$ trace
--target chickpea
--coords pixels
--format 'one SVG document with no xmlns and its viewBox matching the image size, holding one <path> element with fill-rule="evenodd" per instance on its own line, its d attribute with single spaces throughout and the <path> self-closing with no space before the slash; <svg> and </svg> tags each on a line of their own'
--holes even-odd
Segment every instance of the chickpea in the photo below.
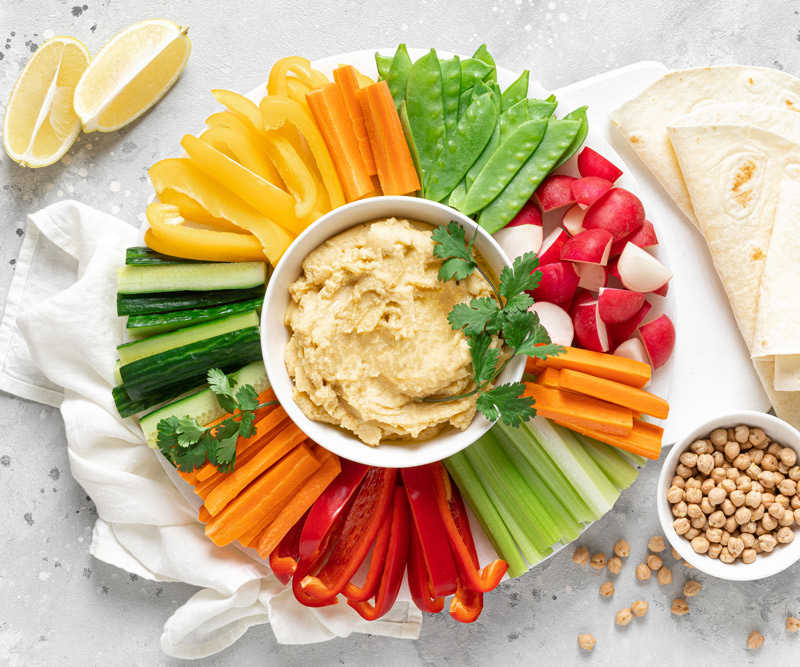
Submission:
<svg viewBox="0 0 800 667">
<path fill-rule="evenodd" d="M 721 510 L 718 510 L 709 515 L 708 520 L 709 525 L 715 528 L 720 528 L 724 526 L 726 522 L 726 518 L 724 514 Z"/>
<path fill-rule="evenodd" d="M 754 548 L 747 548 L 743 550 L 741 555 L 743 562 L 747 564 L 751 563 L 755 561 L 757 557 L 757 553 Z"/>
<path fill-rule="evenodd" d="M 795 481 L 800 481 L 800 465 L 794 465 L 789 468 L 788 474 L 789 478 Z"/>
<path fill-rule="evenodd" d="M 751 462 L 758 466 L 760 466 L 762 462 L 765 452 L 764 450 L 759 450 L 757 449 L 750 452 Z"/>
<path fill-rule="evenodd" d="M 771 493 L 766 492 L 761 494 L 761 504 L 768 510 L 775 502 L 775 495 Z"/>
<path fill-rule="evenodd" d="M 772 551 L 777 544 L 777 539 L 770 534 L 761 535 L 758 539 L 758 543 L 762 550 L 768 553 Z"/>
<path fill-rule="evenodd" d="M 760 492 L 762 495 L 766 492 L 763 486 L 760 482 L 751 480 L 751 490 L 755 490 Z"/>
<path fill-rule="evenodd" d="M 726 498 L 722 503 L 721 508 L 723 512 L 726 516 L 730 516 L 734 514 L 737 510 L 737 509 L 730 500 Z"/>
<path fill-rule="evenodd" d="M 670 609 L 672 613 L 678 616 L 685 615 L 689 610 L 688 605 L 685 600 L 681 599 L 675 599 L 672 604 Z"/>
<path fill-rule="evenodd" d="M 600 587 L 599 592 L 601 596 L 606 597 L 610 597 L 614 595 L 615 589 L 613 583 L 609 581 L 604 583 Z"/>
<path fill-rule="evenodd" d="M 725 457 L 730 461 L 733 461 L 740 453 L 741 449 L 739 443 L 735 441 L 729 442 L 725 444 L 723 452 Z"/>
<path fill-rule="evenodd" d="M 750 430 L 748 426 L 744 425 L 740 425 L 735 427 L 734 432 L 734 438 L 737 443 L 742 443 L 747 442 L 750 436 Z"/>
<path fill-rule="evenodd" d="M 685 538 L 690 541 L 699 535 L 700 535 L 700 530 L 696 528 L 692 527 L 684 534 Z"/>
<path fill-rule="evenodd" d="M 750 521 L 740 526 L 740 531 L 743 533 L 749 533 L 754 534 L 758 527 L 755 521 Z"/>
<path fill-rule="evenodd" d="M 683 535 L 689 530 L 691 526 L 689 520 L 684 517 L 678 518 L 673 521 L 673 527 L 678 535 Z"/>
<path fill-rule="evenodd" d="M 766 470 L 761 472 L 758 476 L 758 480 L 764 488 L 771 489 L 775 487 L 776 481 L 774 473 Z"/>
<path fill-rule="evenodd" d="M 761 449 L 767 446 L 768 440 L 767 436 L 762 429 L 756 428 L 751 430 L 748 440 L 754 448 Z"/>
<path fill-rule="evenodd" d="M 683 489 L 679 487 L 675 486 L 671 486 L 668 490 L 666 495 L 668 502 L 672 503 L 676 503 L 684 500 L 685 493 Z"/>
<path fill-rule="evenodd" d="M 720 543 L 722 538 L 723 531 L 718 528 L 710 528 L 704 533 L 709 542 L 714 543 Z"/>
<path fill-rule="evenodd" d="M 706 453 L 701 453 L 697 459 L 697 469 L 701 474 L 708 475 L 714 467 L 714 459 L 710 454 Z"/>
<path fill-rule="evenodd" d="M 607 561 L 607 568 L 611 574 L 620 574 L 622 567 L 622 560 L 618 557 L 614 556 Z"/>
<path fill-rule="evenodd" d="M 763 644 L 765 639 L 758 631 L 754 630 L 748 635 L 747 642 L 747 649 L 756 649 L 760 648 Z"/>
<path fill-rule="evenodd" d="M 690 542 L 693 549 L 696 553 L 701 554 L 707 553 L 709 549 L 710 545 L 708 539 L 704 536 L 697 536 Z"/>
<path fill-rule="evenodd" d="M 725 429 L 718 428 L 711 432 L 709 438 L 712 444 L 716 446 L 720 445 L 724 445 L 728 441 L 727 432 Z"/>
<path fill-rule="evenodd" d="M 673 575 L 671 569 L 666 566 L 662 566 L 658 571 L 657 576 L 657 580 L 660 586 L 667 585 L 672 583 L 673 579 Z"/>
<path fill-rule="evenodd" d="M 596 645 L 596 641 L 595 637 L 587 633 L 585 633 L 578 636 L 578 643 L 581 649 L 589 652 L 593 650 L 594 646 Z"/>
<path fill-rule="evenodd" d="M 719 560 L 725 563 L 730 564 L 735 562 L 736 558 L 729 550 L 728 548 L 723 547 L 719 555 Z"/>
<path fill-rule="evenodd" d="M 724 468 L 718 466 L 713 469 L 709 475 L 712 480 L 717 484 L 726 478 L 726 472 Z"/>
<path fill-rule="evenodd" d="M 671 550 L 671 554 L 672 558 L 680 562 L 681 558 L 681 557 L 679 553 L 672 546 Z"/>
<path fill-rule="evenodd" d="M 694 489 L 698 489 L 702 486 L 700 480 L 695 477 L 691 477 L 685 481 L 685 490 Z"/>
<path fill-rule="evenodd" d="M 701 484 L 700 489 L 703 494 L 707 496 L 708 492 L 712 489 L 716 487 L 716 484 L 712 478 L 706 478 Z"/>
<path fill-rule="evenodd" d="M 705 454 L 707 449 L 707 445 L 705 440 L 696 440 L 688 447 L 691 451 L 699 456 Z"/>
<path fill-rule="evenodd" d="M 773 517 L 776 521 L 783 517 L 785 510 L 782 505 L 774 501 L 769 507 L 767 511 L 768 514 Z"/>
<path fill-rule="evenodd" d="M 663 560 L 658 556 L 653 554 L 649 554 L 646 559 L 646 563 L 650 569 L 654 572 L 658 571 L 663 565 Z"/>
<path fill-rule="evenodd" d="M 760 467 L 755 463 L 751 463 L 744 472 L 754 481 L 758 480 L 760 482 L 759 478 L 762 471 Z"/>
<path fill-rule="evenodd" d="M 772 472 L 776 471 L 778 467 L 778 463 L 776 457 L 769 453 L 767 453 L 763 458 L 761 464 L 761 468 L 765 471 Z"/>
<path fill-rule="evenodd" d="M 747 548 L 753 548 L 756 543 L 755 537 L 751 534 L 747 533 L 742 533 L 739 537 L 742 541 L 746 549 Z"/>
<path fill-rule="evenodd" d="M 698 504 L 700 503 L 703 497 L 703 493 L 700 488 L 690 488 L 684 492 L 682 490 L 681 493 L 684 497 L 680 499 L 684 499 L 687 503 Z"/>
<path fill-rule="evenodd" d="M 687 515 L 691 518 L 698 518 L 705 515 L 702 510 L 701 506 L 695 503 L 689 503 L 687 506 Z"/>
<path fill-rule="evenodd" d="M 768 447 L 766 453 L 771 455 L 777 458 L 780 452 L 783 447 L 777 442 L 772 442 Z"/>
<path fill-rule="evenodd" d="M 794 518 L 796 523 L 800 526 L 800 509 L 795 509 L 793 513 Z"/>
<path fill-rule="evenodd" d="M 761 545 L 757 542 L 756 543 L 753 548 L 757 555 L 760 555 L 764 553 L 764 551 Z"/>
<path fill-rule="evenodd" d="M 740 475 L 737 481 L 737 489 L 741 490 L 745 494 L 749 492 L 752 488 L 752 480 L 745 475 Z"/>
<path fill-rule="evenodd" d="M 794 513 L 788 510 L 786 510 L 783 515 L 778 521 L 778 525 L 782 527 L 791 527 L 794 523 Z"/>
<path fill-rule="evenodd" d="M 723 546 L 727 546 L 731 537 L 731 533 L 727 531 L 723 530 L 722 533 L 720 540 L 720 544 Z"/>
<path fill-rule="evenodd" d="M 711 544 L 707 553 L 708 556 L 713 559 L 717 559 L 721 553 L 723 549 L 722 545 L 718 543 L 714 544 Z"/>
<path fill-rule="evenodd" d="M 692 597 L 696 595 L 702 589 L 702 585 L 698 581 L 694 580 L 688 580 L 684 585 L 683 589 L 683 593 L 685 597 Z"/>
<path fill-rule="evenodd" d="M 790 502 L 790 508 L 792 509 L 796 509 L 800 508 L 800 495 L 796 493 L 796 495 L 791 497 Z"/>
<path fill-rule="evenodd" d="M 676 466 L 676 474 L 681 477 L 687 479 L 693 475 L 693 469 L 688 467 L 681 463 Z"/>
<path fill-rule="evenodd" d="M 684 501 L 680 501 L 672 506 L 672 512 L 675 517 L 683 517 L 687 516 L 687 505 Z"/>
<path fill-rule="evenodd" d="M 730 533 L 734 533 L 738 528 L 738 524 L 736 521 L 734 515 L 726 519 L 724 526 L 724 530 Z"/>
<path fill-rule="evenodd" d="M 689 468 L 693 468 L 696 466 L 697 462 L 698 455 L 696 453 L 689 451 L 685 451 L 680 455 L 679 460 L 680 462 Z"/>
<path fill-rule="evenodd" d="M 791 543 L 795 538 L 794 532 L 789 526 L 784 526 L 777 530 L 776 537 L 777 543 L 786 544 Z"/>
<path fill-rule="evenodd" d="M 752 509 L 745 507 L 739 507 L 735 512 L 735 518 L 738 524 L 741 525 L 745 524 L 751 520 L 752 514 Z"/>
<path fill-rule="evenodd" d="M 628 625 L 632 620 L 633 616 L 630 608 L 625 608 L 616 613 L 615 622 L 617 625 L 624 626 Z"/>
<path fill-rule="evenodd" d="M 728 551 L 735 557 L 737 557 L 741 554 L 745 547 L 744 540 L 740 537 L 731 537 L 728 542 L 727 547 Z"/>
<path fill-rule="evenodd" d="M 785 479 L 778 484 L 778 489 L 782 495 L 787 496 L 792 496 L 796 495 L 797 491 L 797 483 L 793 480 L 789 479 Z"/>
<path fill-rule="evenodd" d="M 638 600 L 632 603 L 630 608 L 632 612 L 635 616 L 640 617 L 644 616 L 648 611 L 649 607 L 649 603 L 642 600 Z"/>
<path fill-rule="evenodd" d="M 692 564 L 687 561 L 683 561 L 683 566 L 687 568 L 688 569 L 696 569 Z"/>
<path fill-rule="evenodd" d="M 722 451 L 714 451 L 712 455 L 712 459 L 714 463 L 715 468 L 722 468 L 723 464 L 725 463 L 725 459 L 724 455 Z"/>
<path fill-rule="evenodd" d="M 741 471 L 746 470 L 750 466 L 752 462 L 749 454 L 745 453 L 741 453 L 734 457 L 732 463 L 735 468 Z"/>
<path fill-rule="evenodd" d="M 742 491 L 738 489 L 731 491 L 729 497 L 732 504 L 736 507 L 740 507 L 744 505 L 746 501 L 746 494 Z"/>
<path fill-rule="evenodd" d="M 677 475 L 675 475 L 672 480 L 671 485 L 672 486 L 676 486 L 680 488 L 684 488 L 685 484 L 685 479 Z"/>
<path fill-rule="evenodd" d="M 651 575 L 651 571 L 649 567 L 644 563 L 640 563 L 636 569 L 636 576 L 639 581 L 644 581 L 649 579 Z"/>
<path fill-rule="evenodd" d="M 705 528 L 707 524 L 706 516 L 701 514 L 700 517 L 692 518 L 691 523 L 692 527 L 696 529 L 701 530 Z"/>
<path fill-rule="evenodd" d="M 759 505 L 758 507 L 753 510 L 751 520 L 757 522 L 761 520 L 765 513 L 765 509 L 764 509 L 763 505 Z"/>
<path fill-rule="evenodd" d="M 721 489 L 727 494 L 729 494 L 736 490 L 736 486 L 734 481 L 729 477 L 721 481 L 718 486 Z"/>
<path fill-rule="evenodd" d="M 765 531 L 772 531 L 776 529 L 778 525 L 778 520 L 773 516 L 769 514 L 765 514 L 761 521 L 761 525 Z"/>
<path fill-rule="evenodd" d="M 722 468 L 724 469 L 726 473 L 726 478 L 729 473 L 730 473 L 731 469 L 736 470 L 729 461 L 725 460 L 722 464 Z"/>
<path fill-rule="evenodd" d="M 600 570 L 604 568 L 606 562 L 606 558 L 605 553 L 599 552 L 592 555 L 589 562 L 591 566 L 595 569 Z"/>
<path fill-rule="evenodd" d="M 573 556 L 573 561 L 577 564 L 582 565 L 586 565 L 589 560 L 589 552 L 587 546 L 580 546 L 574 551 Z"/>
<path fill-rule="evenodd" d="M 795 617 L 787 617 L 785 626 L 786 630 L 793 633 L 797 633 L 800 629 L 800 620 Z"/>
<path fill-rule="evenodd" d="M 789 501 L 788 497 L 780 493 L 775 496 L 775 503 L 778 504 L 785 509 L 788 509 L 789 505 Z"/>
<path fill-rule="evenodd" d="M 762 503 L 762 494 L 759 492 L 751 489 L 745 496 L 745 501 L 747 505 L 752 508 L 759 507 Z"/>
<path fill-rule="evenodd" d="M 790 467 L 779 460 L 778 469 L 778 470 L 781 474 L 785 476 L 789 474 L 788 473 L 790 469 Z"/>
</svg>

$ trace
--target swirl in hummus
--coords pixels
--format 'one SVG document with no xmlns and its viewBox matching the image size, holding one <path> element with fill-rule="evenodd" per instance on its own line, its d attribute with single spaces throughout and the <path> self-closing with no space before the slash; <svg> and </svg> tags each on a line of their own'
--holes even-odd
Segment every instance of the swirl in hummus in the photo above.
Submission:
<svg viewBox="0 0 800 667">
<path fill-rule="evenodd" d="M 284 319 L 292 334 L 285 350 L 285 364 L 295 384 L 294 399 L 309 419 L 336 424 L 351 431 L 365 443 L 375 446 L 383 439 L 419 440 L 433 437 L 448 424 L 464 430 L 475 416 L 477 395 L 446 402 L 420 402 L 420 398 L 458 395 L 475 388 L 470 351 L 464 334 L 452 329 L 447 317 L 454 305 L 480 297 L 492 297 L 492 288 L 478 272 L 461 281 L 438 281 L 441 261 L 433 255 L 432 226 L 417 222 L 392 218 L 361 224 L 330 239 L 309 254 L 303 263 L 303 274 L 290 287 L 291 300 Z"/>
</svg>

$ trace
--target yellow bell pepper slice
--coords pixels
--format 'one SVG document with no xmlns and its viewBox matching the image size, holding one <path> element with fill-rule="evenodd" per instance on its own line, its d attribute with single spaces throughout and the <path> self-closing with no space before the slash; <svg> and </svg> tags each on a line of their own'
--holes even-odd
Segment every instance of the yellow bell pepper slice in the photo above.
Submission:
<svg viewBox="0 0 800 667">
<path fill-rule="evenodd" d="M 276 130 L 288 123 L 294 126 L 304 137 L 318 167 L 329 197 L 331 208 L 337 208 L 345 203 L 345 197 L 329 151 L 310 113 L 297 103 L 287 97 L 275 95 L 269 95 L 261 100 L 260 107 L 264 130 Z"/>
<path fill-rule="evenodd" d="M 178 206 L 162 203 L 151 203 L 146 210 L 146 216 L 151 228 L 145 231 L 145 244 L 155 251 L 172 256 L 207 261 L 222 262 L 265 261 L 264 251 L 258 239 L 251 234 L 246 234 L 209 230 L 186 226 Z"/>
<path fill-rule="evenodd" d="M 182 193 L 193 199 L 213 216 L 228 220 L 243 230 L 251 233 L 258 239 L 269 262 L 274 266 L 294 239 L 293 235 L 245 202 L 210 176 L 197 168 L 195 161 L 184 158 L 171 158 L 160 161 L 151 167 L 148 173 L 152 184 L 158 194 L 168 188 Z"/>
<path fill-rule="evenodd" d="M 310 215 L 317 199 L 317 187 L 309 168 L 285 136 L 275 130 L 268 130 L 264 135 L 268 151 L 277 169 L 297 203 L 295 205 L 295 215 L 299 218 L 304 218 Z"/>
<path fill-rule="evenodd" d="M 279 188 L 284 188 L 284 181 L 263 148 L 261 140 L 257 133 L 252 131 L 248 133 L 243 123 L 237 118 L 231 114 L 240 123 L 240 127 L 232 127 L 220 126 L 212 127 L 202 133 L 200 138 L 211 146 L 230 156 L 247 169 Z"/>
<path fill-rule="evenodd" d="M 221 218 L 214 217 L 192 198 L 182 193 L 170 188 L 165 188 L 158 194 L 160 202 L 177 206 L 182 217 L 187 220 L 231 232 L 240 233 L 241 229 L 229 221 Z"/>
<path fill-rule="evenodd" d="M 255 130 L 263 131 L 263 121 L 257 105 L 246 97 L 234 92 L 220 89 L 215 89 L 211 91 L 217 101 L 243 120 L 249 122 Z"/>
<path fill-rule="evenodd" d="M 185 135 L 181 141 L 181 145 L 190 157 L 194 159 L 194 164 L 208 175 L 216 180 L 258 211 L 294 234 L 299 234 L 303 228 L 294 212 L 295 200 L 291 195 L 255 174 L 206 143 L 192 135 Z"/>
<path fill-rule="evenodd" d="M 313 89 L 300 80 L 294 77 L 287 77 L 286 80 L 287 93 L 289 97 L 303 106 L 307 105 L 305 95 Z"/>
<path fill-rule="evenodd" d="M 269 95 L 289 96 L 289 90 L 287 80 L 290 72 L 310 90 L 330 83 L 329 79 L 319 71 L 311 68 L 309 59 L 298 56 L 290 56 L 278 60 L 271 69 L 267 86 L 267 91 Z"/>
</svg>

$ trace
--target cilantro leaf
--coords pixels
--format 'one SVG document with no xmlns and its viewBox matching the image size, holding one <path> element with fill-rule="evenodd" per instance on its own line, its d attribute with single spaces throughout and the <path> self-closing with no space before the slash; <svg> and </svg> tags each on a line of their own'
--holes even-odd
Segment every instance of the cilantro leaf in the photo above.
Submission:
<svg viewBox="0 0 800 667">
<path fill-rule="evenodd" d="M 534 300 L 531 296 L 524 292 L 513 296 L 507 300 L 506 305 L 504 309 L 512 309 L 524 311 L 529 309 L 534 302 Z"/>
<path fill-rule="evenodd" d="M 207 381 L 212 391 L 216 394 L 234 398 L 232 388 L 228 377 L 219 368 L 213 368 L 208 371 L 207 376 Z"/>
<path fill-rule="evenodd" d="M 479 387 L 493 378 L 495 373 L 499 352 L 497 348 L 491 347 L 492 340 L 490 336 L 486 335 L 468 337 L 469 345 L 473 366 L 473 371 L 476 383 Z"/>
<path fill-rule="evenodd" d="M 517 350 L 531 333 L 536 318 L 536 314 L 527 310 L 519 310 L 513 309 L 504 313 L 504 321 L 502 327 L 503 336 L 506 342 L 512 349 Z"/>
<path fill-rule="evenodd" d="M 216 445 L 215 456 L 216 465 L 218 470 L 223 473 L 229 473 L 234 469 L 236 456 L 236 446 L 238 438 L 238 431 L 229 437 L 219 440 Z"/>
<path fill-rule="evenodd" d="M 433 254 L 443 260 L 438 276 L 440 281 L 446 281 L 451 279 L 460 280 L 465 279 L 478 267 L 472 253 L 472 246 L 476 235 L 467 243 L 464 228 L 455 221 L 451 221 L 447 226 L 440 226 L 435 229 L 431 237 L 434 242 Z"/>
<path fill-rule="evenodd" d="M 538 286 L 542 272 L 536 271 L 539 261 L 535 253 L 527 252 L 515 259 L 511 268 L 505 266 L 500 274 L 499 291 L 504 299 L 508 300 L 521 292 L 534 289 Z"/>
<path fill-rule="evenodd" d="M 239 435 L 244 438 L 249 438 L 256 434 L 256 430 L 254 427 L 255 414 L 249 411 L 242 413 L 239 425 Z"/>
<path fill-rule="evenodd" d="M 218 424 L 215 430 L 214 435 L 217 440 L 225 439 L 239 433 L 240 425 L 233 417 L 229 417 Z"/>
<path fill-rule="evenodd" d="M 477 408 L 489 421 L 495 421 L 499 418 L 506 424 L 516 428 L 521 423 L 530 419 L 536 415 L 533 398 L 526 396 L 522 396 L 524 385 L 519 383 L 501 385 L 481 394 L 476 401 Z"/>
<path fill-rule="evenodd" d="M 496 333 L 498 329 L 496 321 L 500 311 L 499 305 L 494 299 L 486 297 L 471 300 L 470 305 L 464 304 L 456 304 L 448 315 L 448 320 L 454 330 L 462 330 L 466 336 L 478 335 L 485 331 L 489 333 Z"/>
<path fill-rule="evenodd" d="M 157 425 L 157 443 L 160 449 L 166 453 L 174 447 L 177 443 L 180 424 L 178 417 L 174 416 L 160 420 Z"/>
<path fill-rule="evenodd" d="M 254 410 L 258 405 L 258 395 L 254 388 L 250 385 L 243 385 L 236 390 L 235 396 L 241 411 L 245 411 Z"/>
<path fill-rule="evenodd" d="M 446 281 L 452 279 L 459 281 L 469 277 L 476 267 L 459 258 L 451 257 L 443 261 L 439 271 L 438 277 L 440 281 Z"/>
<path fill-rule="evenodd" d="M 183 447 L 195 444 L 200 438 L 206 429 L 199 425 L 195 418 L 184 417 L 178 420 L 177 435 L 177 444 Z"/>
<path fill-rule="evenodd" d="M 178 452 L 175 452 L 174 461 L 178 469 L 183 472 L 190 472 L 203 465 L 206 460 L 206 447 L 203 437 L 197 442 L 185 447 L 180 448 Z"/>
</svg>

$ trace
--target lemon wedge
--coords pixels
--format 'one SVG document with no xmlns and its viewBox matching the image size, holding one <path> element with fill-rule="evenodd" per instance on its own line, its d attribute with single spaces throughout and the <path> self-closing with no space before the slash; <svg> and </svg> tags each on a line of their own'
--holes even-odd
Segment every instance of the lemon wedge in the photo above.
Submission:
<svg viewBox="0 0 800 667">
<path fill-rule="evenodd" d="M 81 128 L 81 121 L 73 110 L 72 100 L 75 87 L 90 61 L 89 52 L 81 42 L 70 37 L 55 37 L 42 44 L 27 63 L 16 82 L 7 105 L 3 125 L 3 138 L 5 150 L 12 159 L 24 166 L 33 167 L 44 167 L 60 159 L 73 143 Z"/>
<path fill-rule="evenodd" d="M 166 20 L 156 19 L 134 24 L 117 34 L 94 57 L 75 88 L 73 104 L 85 132 L 110 132 L 125 126 L 153 106 L 175 82 L 187 62 L 191 49 L 191 43 L 186 34 L 188 29 Z"/>
</svg>

